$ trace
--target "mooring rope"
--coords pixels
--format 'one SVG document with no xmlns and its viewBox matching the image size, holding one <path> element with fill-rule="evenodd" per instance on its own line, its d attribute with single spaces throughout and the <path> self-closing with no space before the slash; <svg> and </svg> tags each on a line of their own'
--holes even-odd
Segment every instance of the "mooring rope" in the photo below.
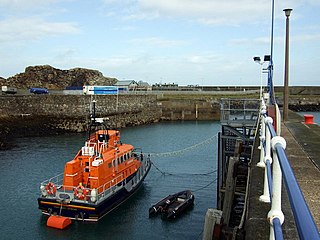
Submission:
<svg viewBox="0 0 320 240">
<path fill-rule="evenodd" d="M 202 190 L 206 188 L 218 180 L 217 179 L 216 177 L 215 179 L 206 185 L 197 189 L 192 191 L 192 192 L 196 192 Z"/>
<path fill-rule="evenodd" d="M 205 173 L 172 173 L 163 171 L 158 167 L 151 161 L 150 161 L 153 166 L 154 166 L 157 171 L 158 171 L 163 175 L 169 175 L 173 176 L 174 175 L 193 175 L 204 176 L 212 174 L 218 171 L 216 170 L 215 170 Z"/>
<path fill-rule="evenodd" d="M 163 175 L 177 176 L 178 175 L 190 175 L 207 176 L 217 172 L 217 169 L 206 173 L 171 173 L 163 171 L 159 168 L 151 161 L 150 161 L 151 163 L 156 169 L 158 171 Z M 192 192 L 196 192 L 202 190 L 206 188 L 212 184 L 217 181 L 217 178 L 215 178 L 209 183 L 204 186 L 194 190 L 192 190 Z"/>
<path fill-rule="evenodd" d="M 163 171 L 158 168 L 153 162 L 154 161 L 150 161 L 151 163 L 156 169 L 157 170 L 163 175 L 173 175 L 173 174 L 166 172 Z"/>
<path fill-rule="evenodd" d="M 144 155 L 148 155 L 152 157 L 167 157 L 174 156 L 182 154 L 187 151 L 190 151 L 202 145 L 208 144 L 214 140 L 218 135 L 218 133 L 213 136 L 199 143 L 197 143 L 194 145 L 187 147 L 183 149 L 169 152 L 159 153 L 143 153 Z"/>
</svg>

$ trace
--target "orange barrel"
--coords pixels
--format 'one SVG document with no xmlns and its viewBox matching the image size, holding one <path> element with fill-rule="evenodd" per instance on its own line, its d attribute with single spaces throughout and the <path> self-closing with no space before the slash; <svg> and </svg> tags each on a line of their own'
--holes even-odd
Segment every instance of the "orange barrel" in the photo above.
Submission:
<svg viewBox="0 0 320 240">
<path fill-rule="evenodd" d="M 313 122 L 314 119 L 314 116 L 310 114 L 306 114 L 304 115 L 305 123 L 306 124 L 314 124 L 314 120 Z"/>
<path fill-rule="evenodd" d="M 63 229 L 70 225 L 71 223 L 71 222 L 70 218 L 66 217 L 60 216 L 51 215 L 48 219 L 47 222 L 47 226 L 50 227 L 59 229 Z"/>
</svg>

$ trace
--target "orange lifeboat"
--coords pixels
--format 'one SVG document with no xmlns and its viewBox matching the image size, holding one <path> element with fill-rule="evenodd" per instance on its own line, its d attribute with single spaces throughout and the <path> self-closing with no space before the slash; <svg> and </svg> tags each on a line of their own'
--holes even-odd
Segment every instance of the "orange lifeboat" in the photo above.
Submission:
<svg viewBox="0 0 320 240">
<path fill-rule="evenodd" d="M 94 110 L 88 128 L 88 132 L 85 143 L 71 161 L 66 162 L 64 172 L 60 174 L 42 182 L 40 187 L 41 193 L 38 201 L 39 208 L 43 214 L 50 215 L 47 225 L 58 228 L 63 227 L 68 225 L 69 220 L 52 216 L 59 215 L 70 219 L 88 221 L 97 221 L 124 201 L 129 197 L 141 186 L 151 167 L 150 157 L 137 150 L 130 144 L 125 144 L 120 141 L 120 131 L 116 130 L 109 130 L 103 123 L 103 119 L 96 118 Z"/>
</svg>

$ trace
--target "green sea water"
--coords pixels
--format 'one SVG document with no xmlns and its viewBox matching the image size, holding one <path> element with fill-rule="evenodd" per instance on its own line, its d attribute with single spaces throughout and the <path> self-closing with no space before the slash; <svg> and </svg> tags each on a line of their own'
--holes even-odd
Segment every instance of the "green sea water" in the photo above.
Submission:
<svg viewBox="0 0 320 240">
<path fill-rule="evenodd" d="M 64 230 L 53 229 L 46 226 L 47 216 L 43 216 L 37 206 L 37 198 L 40 193 L 39 188 L 40 182 L 62 172 L 66 161 L 71 160 L 84 143 L 85 134 L 73 134 L 57 136 L 47 136 L 32 138 L 23 138 L 17 139 L 17 147 L 8 151 L 1 152 L 0 165 L 0 184 L 1 194 L 0 223 L 1 239 L 103 239 L 201 239 L 205 214 L 208 208 L 216 208 L 216 190 L 217 134 L 220 129 L 220 122 L 200 122 L 192 121 L 190 122 L 175 122 L 161 123 L 121 129 L 121 142 L 133 144 L 136 148 L 142 148 L 144 153 L 151 153 L 151 159 L 154 165 L 151 169 L 142 186 L 134 196 L 96 223 L 92 223 L 77 221 Z M 194 190 L 195 200 L 194 207 L 174 221 L 163 221 L 160 217 L 148 218 L 148 208 L 162 198 L 168 195 L 186 189 Z"/>
</svg>

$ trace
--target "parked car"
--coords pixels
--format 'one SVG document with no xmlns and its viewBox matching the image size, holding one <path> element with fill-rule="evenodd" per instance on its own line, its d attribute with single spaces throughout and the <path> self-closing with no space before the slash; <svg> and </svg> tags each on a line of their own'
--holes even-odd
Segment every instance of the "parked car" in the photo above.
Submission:
<svg viewBox="0 0 320 240">
<path fill-rule="evenodd" d="M 48 89 L 44 88 L 30 88 L 30 93 L 37 94 L 48 94 L 49 93 Z"/>
</svg>

